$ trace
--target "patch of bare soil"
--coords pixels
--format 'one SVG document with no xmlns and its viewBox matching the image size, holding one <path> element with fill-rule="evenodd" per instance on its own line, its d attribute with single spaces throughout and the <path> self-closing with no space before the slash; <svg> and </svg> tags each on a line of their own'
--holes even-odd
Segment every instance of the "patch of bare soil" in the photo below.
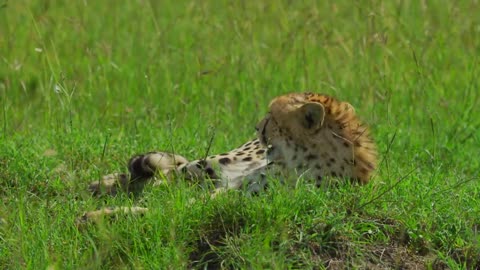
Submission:
<svg viewBox="0 0 480 270">
<path fill-rule="evenodd" d="M 379 245 L 377 246 L 364 246 L 358 248 L 362 249 L 361 256 L 357 256 L 348 251 L 344 252 L 340 252 L 334 256 L 324 256 L 324 266 L 328 269 L 336 270 L 337 269 L 371 269 L 375 270 L 386 269 L 413 269 L 417 270 L 430 269 L 439 270 L 448 269 L 447 266 L 433 256 L 423 256 L 414 254 L 405 247 L 393 245 Z"/>
<path fill-rule="evenodd" d="M 225 239 L 228 237 L 234 237 L 239 235 L 243 226 L 245 225 L 245 221 L 243 219 L 232 216 L 223 216 L 219 215 L 213 219 L 213 222 L 206 226 L 200 236 L 200 238 L 192 243 L 194 250 L 190 253 L 189 258 L 190 264 L 189 269 L 224 269 L 226 268 L 222 263 L 225 259 L 216 251 L 225 245 Z"/>
</svg>

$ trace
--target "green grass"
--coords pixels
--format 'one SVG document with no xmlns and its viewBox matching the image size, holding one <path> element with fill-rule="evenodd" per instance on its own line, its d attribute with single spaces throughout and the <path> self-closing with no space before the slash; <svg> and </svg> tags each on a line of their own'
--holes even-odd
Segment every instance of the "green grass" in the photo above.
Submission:
<svg viewBox="0 0 480 270">
<path fill-rule="evenodd" d="M 480 267 L 480 187 L 479 183 L 480 117 L 479 61 L 480 41 L 480 4 L 476 1 L 324 1 L 316 5 L 293 1 L 76 1 L 0 1 L 0 239 L 0 269 L 79 269 L 130 268 L 165 269 L 217 267 L 254 269 L 321 268 L 339 269 L 352 268 L 473 269 Z M 364 187 L 343 186 L 318 190 L 303 184 L 294 189 L 279 185 L 254 198 L 234 191 L 213 200 L 204 200 L 205 191 L 182 183 L 147 189 L 142 199 L 136 201 L 124 195 L 112 198 L 92 198 L 86 189 L 88 183 L 108 173 L 126 170 L 125 163 L 132 154 L 155 150 L 175 151 L 191 158 L 204 156 L 211 137 L 215 134 L 210 154 L 231 149 L 254 137 L 254 124 L 265 114 L 270 99 L 282 93 L 306 90 L 326 93 L 350 102 L 362 118 L 370 124 L 381 154 L 382 163 L 372 182 Z M 106 206 L 135 204 L 149 207 L 151 211 L 144 217 L 125 217 L 81 230 L 75 228 L 75 218 L 84 212 Z M 190 198 L 198 202 L 190 206 Z"/>
</svg>

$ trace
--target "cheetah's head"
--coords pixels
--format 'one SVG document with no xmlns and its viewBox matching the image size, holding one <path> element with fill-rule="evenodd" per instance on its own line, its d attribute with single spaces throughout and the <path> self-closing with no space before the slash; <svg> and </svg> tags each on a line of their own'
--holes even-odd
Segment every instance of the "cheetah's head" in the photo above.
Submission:
<svg viewBox="0 0 480 270">
<path fill-rule="evenodd" d="M 267 155 L 269 160 L 276 161 L 282 161 L 287 154 L 283 150 L 294 147 L 304 148 L 308 146 L 309 138 L 311 138 L 322 129 L 325 117 L 325 107 L 320 103 L 306 100 L 302 94 L 289 94 L 277 98 L 272 101 L 269 106 L 269 113 L 256 125 L 257 136 L 262 144 L 268 148 Z"/>
</svg>

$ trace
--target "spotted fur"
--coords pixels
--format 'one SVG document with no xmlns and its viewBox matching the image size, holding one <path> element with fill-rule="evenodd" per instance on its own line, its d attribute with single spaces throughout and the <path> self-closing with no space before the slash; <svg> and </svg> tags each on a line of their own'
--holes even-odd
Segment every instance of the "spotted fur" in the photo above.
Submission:
<svg viewBox="0 0 480 270">
<path fill-rule="evenodd" d="M 350 104 L 326 95 L 310 93 L 292 93 L 275 98 L 269 105 L 269 112 L 256 126 L 257 138 L 246 143 L 228 152 L 201 159 L 190 161 L 179 155 L 162 152 L 152 152 L 135 156 L 129 160 L 129 174 L 113 174 L 91 184 L 89 189 L 98 194 L 103 193 L 116 194 L 119 190 L 137 192 L 141 191 L 146 183 L 181 179 L 203 183 L 210 183 L 218 190 L 245 188 L 249 191 L 257 192 L 263 189 L 267 183 L 266 174 L 273 174 L 271 178 L 287 178 L 298 179 L 298 175 L 315 180 L 317 184 L 321 184 L 325 177 L 348 179 L 364 184 L 368 182 L 376 166 L 377 154 L 375 144 L 371 138 L 368 129 L 357 117 L 353 108 Z M 116 211 L 92 211 L 83 216 L 89 219 L 97 215 L 127 211 L 123 209 Z M 145 212 L 144 207 L 131 211 Z"/>
</svg>

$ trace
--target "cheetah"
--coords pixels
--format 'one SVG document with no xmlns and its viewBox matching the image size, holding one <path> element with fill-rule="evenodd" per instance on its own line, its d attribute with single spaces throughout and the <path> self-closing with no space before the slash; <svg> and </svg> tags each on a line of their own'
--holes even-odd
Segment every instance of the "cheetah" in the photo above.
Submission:
<svg viewBox="0 0 480 270">
<path fill-rule="evenodd" d="M 377 153 L 376 146 L 370 135 L 368 127 L 357 118 L 354 108 L 349 103 L 340 101 L 327 95 L 311 93 L 292 93 L 277 97 L 270 102 L 268 114 L 255 126 L 257 138 L 250 141 L 228 152 L 192 161 L 180 155 L 162 152 L 152 152 L 135 156 L 130 159 L 128 167 L 130 174 L 113 174 L 91 184 L 89 189 L 96 194 L 104 193 L 115 194 L 119 191 L 140 192 L 146 183 L 164 180 L 184 179 L 188 181 L 207 182 L 213 184 L 215 193 L 223 190 L 243 188 L 250 192 L 258 192 L 266 187 L 268 178 L 295 179 L 300 175 L 305 179 L 312 179 L 318 187 L 326 178 L 347 179 L 360 184 L 366 184 L 371 178 L 377 162 Z M 113 208 L 89 212 L 82 217 L 88 219 L 99 215 L 130 211 L 144 213 L 146 208 L 134 207 L 136 208 Z"/>
</svg>

